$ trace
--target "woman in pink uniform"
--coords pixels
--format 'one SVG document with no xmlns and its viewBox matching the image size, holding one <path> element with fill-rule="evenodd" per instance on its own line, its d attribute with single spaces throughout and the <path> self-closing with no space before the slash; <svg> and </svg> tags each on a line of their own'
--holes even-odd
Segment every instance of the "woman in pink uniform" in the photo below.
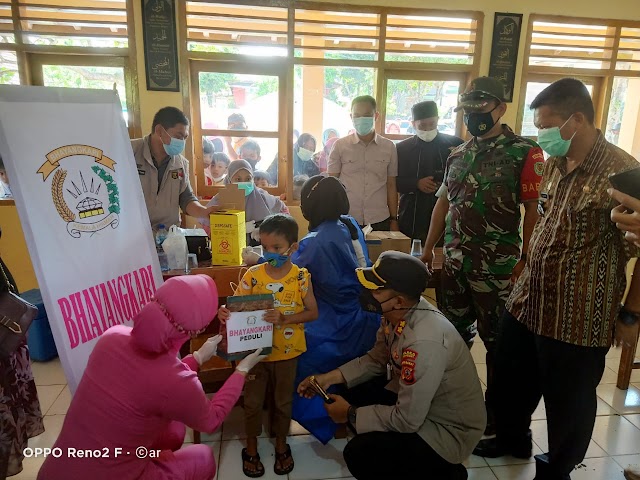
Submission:
<svg viewBox="0 0 640 480">
<path fill-rule="evenodd" d="M 187 427 L 211 434 L 220 426 L 240 396 L 247 372 L 264 357 L 257 351 L 244 359 L 212 400 L 207 399 L 197 375 L 198 368 L 215 354 L 220 336 L 210 338 L 201 349 L 181 360 L 177 356 L 179 349 L 190 337 L 203 331 L 216 314 L 218 306 L 217 287 L 209 276 L 197 275 L 172 278 L 160 287 L 153 298 L 134 319 L 134 327 L 116 326 L 107 330 L 96 344 L 67 414 L 62 430 L 55 446 L 61 449 L 62 457 L 47 456 L 38 476 L 39 480 L 87 478 L 94 480 L 169 480 L 210 480 L 215 476 L 216 467 L 212 450 L 208 445 L 192 445 L 181 449 Z M 95 451 L 92 458 L 73 458 L 71 449 Z"/>
</svg>

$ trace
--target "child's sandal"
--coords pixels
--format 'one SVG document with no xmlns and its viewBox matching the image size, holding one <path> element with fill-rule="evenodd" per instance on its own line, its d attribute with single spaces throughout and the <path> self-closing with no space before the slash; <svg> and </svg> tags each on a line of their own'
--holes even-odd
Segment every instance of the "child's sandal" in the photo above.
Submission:
<svg viewBox="0 0 640 480">
<path fill-rule="evenodd" d="M 243 473 L 248 477 L 253 478 L 257 478 L 263 476 L 265 472 L 264 466 L 261 462 L 259 454 L 257 454 L 254 456 L 249 455 L 246 448 L 243 448 L 242 452 L 243 468 Z M 254 468 L 254 470 L 250 470 L 245 467 L 245 463 L 251 464 Z"/>
<path fill-rule="evenodd" d="M 278 475 L 286 475 L 291 472 L 294 468 L 294 463 L 292 457 L 291 450 L 288 444 L 286 451 L 281 453 L 275 452 L 275 457 L 274 472 Z M 282 466 L 289 459 L 291 459 L 291 462 L 289 466 L 284 468 Z M 278 469 L 278 462 L 281 467 Z"/>
</svg>

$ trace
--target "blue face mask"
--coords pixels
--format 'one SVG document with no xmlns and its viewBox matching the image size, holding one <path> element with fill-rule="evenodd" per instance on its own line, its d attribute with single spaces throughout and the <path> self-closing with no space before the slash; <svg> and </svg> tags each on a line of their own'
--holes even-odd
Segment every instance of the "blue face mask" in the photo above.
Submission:
<svg viewBox="0 0 640 480">
<path fill-rule="evenodd" d="M 244 190 L 245 194 L 245 197 L 248 196 L 254 191 L 255 185 L 252 180 L 248 182 L 237 182 L 236 184 L 240 190 Z"/>
<path fill-rule="evenodd" d="M 374 117 L 358 117 L 353 119 L 353 125 L 357 133 L 362 136 L 366 136 L 373 130 L 374 126 Z"/>
<path fill-rule="evenodd" d="M 168 145 L 163 143 L 164 150 L 168 155 L 172 156 L 181 154 L 184 150 L 186 142 L 186 140 L 182 139 L 178 139 L 170 136 L 170 142 Z M 165 133 L 169 134 L 165 129 Z"/>
<path fill-rule="evenodd" d="M 282 267 L 287 261 L 289 259 L 289 255 L 282 254 L 270 252 L 264 252 L 263 257 L 268 264 L 276 268 Z M 285 253 L 289 253 L 290 248 L 285 252 Z"/>
</svg>

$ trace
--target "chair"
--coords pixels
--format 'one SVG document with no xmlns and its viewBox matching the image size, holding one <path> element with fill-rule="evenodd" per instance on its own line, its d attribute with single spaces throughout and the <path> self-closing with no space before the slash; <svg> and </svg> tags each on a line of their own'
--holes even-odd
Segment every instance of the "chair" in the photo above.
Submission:
<svg viewBox="0 0 640 480">
<path fill-rule="evenodd" d="M 631 374 L 634 369 L 640 369 L 640 361 L 635 361 L 635 354 L 638 343 L 638 339 L 640 332 L 640 322 L 637 322 L 634 326 L 634 331 L 632 335 L 632 340 L 629 345 L 623 344 L 619 367 L 617 383 L 617 387 L 623 390 L 627 390 L 629 386 Z"/>
</svg>

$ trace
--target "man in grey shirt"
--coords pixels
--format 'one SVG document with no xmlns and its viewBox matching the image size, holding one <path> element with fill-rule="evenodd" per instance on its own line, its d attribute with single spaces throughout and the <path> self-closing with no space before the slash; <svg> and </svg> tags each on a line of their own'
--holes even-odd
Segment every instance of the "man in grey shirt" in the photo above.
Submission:
<svg viewBox="0 0 640 480">
<path fill-rule="evenodd" d="M 467 478 L 467 472 L 462 463 L 471 453 L 483 434 L 487 422 L 482 391 L 473 360 L 465 343 L 451 323 L 434 307 L 421 297 L 429 279 L 427 268 L 419 259 L 400 252 L 390 251 L 383 253 L 373 267 L 357 269 L 357 275 L 364 288 L 360 301 L 364 309 L 382 314 L 383 320 L 374 346 L 367 354 L 325 374 L 316 375 L 315 379 L 324 390 L 333 385 L 346 384 L 345 396 L 329 395 L 333 402 L 324 406 L 336 423 L 348 423 L 357 434 L 347 445 L 343 454 L 351 474 L 358 479 L 393 478 L 415 478 L 419 472 L 428 472 L 429 478 L 458 480 Z M 298 393 L 309 398 L 315 394 L 308 377 L 298 386 Z"/>
<path fill-rule="evenodd" d="M 204 207 L 194 194 L 189 181 L 189 162 L 182 154 L 189 131 L 189 121 L 182 111 L 174 107 L 164 107 L 156 113 L 153 120 L 152 133 L 140 139 L 135 139 L 131 142 L 151 225 L 154 231 L 160 223 L 167 227 L 180 224 L 180 209 L 187 214 L 197 218 L 206 217 L 218 207 Z"/>
</svg>

